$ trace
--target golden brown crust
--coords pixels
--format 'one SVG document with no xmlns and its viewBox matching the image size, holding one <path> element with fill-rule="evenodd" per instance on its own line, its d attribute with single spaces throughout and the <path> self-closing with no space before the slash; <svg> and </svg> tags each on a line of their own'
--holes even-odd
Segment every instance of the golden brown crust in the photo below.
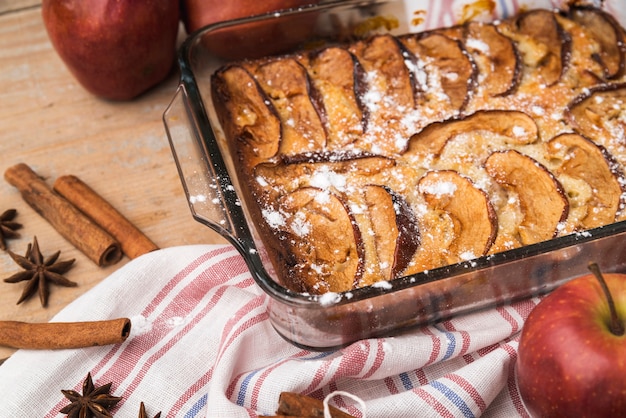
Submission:
<svg viewBox="0 0 626 418">
<path fill-rule="evenodd" d="M 567 13 L 535 9 L 496 23 L 469 23 L 418 34 L 376 36 L 349 44 L 229 65 L 213 75 L 213 98 L 226 138 L 241 167 L 240 177 L 243 195 L 283 284 L 294 290 L 315 293 L 343 291 L 600 226 L 624 218 L 624 186 L 626 98 L 624 32 L 609 15 L 594 9 L 572 7 Z"/>
</svg>

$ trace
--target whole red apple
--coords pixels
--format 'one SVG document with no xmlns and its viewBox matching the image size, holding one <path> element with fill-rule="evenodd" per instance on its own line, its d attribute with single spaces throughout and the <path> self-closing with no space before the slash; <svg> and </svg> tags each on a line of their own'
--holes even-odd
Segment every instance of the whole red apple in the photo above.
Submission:
<svg viewBox="0 0 626 418">
<path fill-rule="evenodd" d="M 604 280 L 612 300 L 610 303 L 600 281 L 596 276 L 590 274 L 574 279 L 560 287 L 541 301 L 529 315 L 521 334 L 517 364 L 517 375 L 519 390 L 526 405 L 533 415 L 544 417 L 611 417 L 626 416 L 626 336 L 623 331 L 626 315 L 626 274 L 603 274 Z M 615 309 L 610 308 L 609 303 L 613 304 Z"/>
<path fill-rule="evenodd" d="M 273 19 L 269 21 L 250 23 L 243 26 L 221 29 L 206 35 L 203 40 L 209 50 L 220 57 L 229 59 L 254 58 L 281 52 L 295 46 L 309 36 L 315 24 L 315 13 L 304 15 Z M 209 24 L 225 21 L 318 3 L 320 0 L 232 0 L 228 1 L 218 0 L 183 0 L 182 7 L 182 19 L 188 34 Z"/>
<path fill-rule="evenodd" d="M 51 42 L 67 67 L 85 89 L 99 97 L 115 100 L 130 100 L 162 81 L 169 73 L 174 64 L 180 12 L 178 0 L 90 0 L 42 0 L 42 17 Z"/>
</svg>

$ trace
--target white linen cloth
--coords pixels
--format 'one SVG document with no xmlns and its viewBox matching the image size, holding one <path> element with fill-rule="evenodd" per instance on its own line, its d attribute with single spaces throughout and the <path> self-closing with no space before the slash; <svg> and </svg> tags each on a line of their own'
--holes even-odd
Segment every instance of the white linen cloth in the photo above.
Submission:
<svg viewBox="0 0 626 418">
<path fill-rule="evenodd" d="M 124 398 L 112 411 L 115 417 L 136 417 L 142 400 L 150 417 L 162 410 L 162 417 L 253 417 L 274 414 L 281 391 L 299 392 L 322 399 L 333 391 L 346 391 L 364 400 L 366 411 L 349 396 L 336 396 L 329 403 L 357 417 L 503 417 L 528 416 L 514 381 L 517 342 L 523 322 L 539 299 L 534 299 L 460 317 L 393 337 L 363 340 L 333 352 L 312 352 L 294 346 L 280 337 L 271 326 L 266 311 L 268 297 L 257 287 L 240 256 L 232 246 L 199 245 L 162 249 L 131 261 L 61 311 L 52 321 L 96 320 L 129 317 L 132 324 L 131 335 L 123 344 L 109 346 L 55 351 L 19 350 L 0 367 L 0 417 L 61 417 L 59 410 L 70 402 L 61 395 L 61 389 L 74 389 L 81 392 L 81 385 L 89 371 L 96 386 L 112 382 L 111 394 Z"/>
</svg>

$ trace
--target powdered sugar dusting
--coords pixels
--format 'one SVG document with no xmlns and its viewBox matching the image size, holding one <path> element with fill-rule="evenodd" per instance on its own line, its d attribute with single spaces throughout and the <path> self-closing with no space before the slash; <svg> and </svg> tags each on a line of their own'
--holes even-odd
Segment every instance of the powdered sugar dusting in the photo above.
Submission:
<svg viewBox="0 0 626 418">
<path fill-rule="evenodd" d="M 285 220 L 283 216 L 280 212 L 266 209 L 262 209 L 262 214 L 267 223 L 273 228 L 277 228 L 281 227 L 285 225 Z"/>
<path fill-rule="evenodd" d="M 323 306 L 328 306 L 333 305 L 341 301 L 341 298 L 342 300 L 341 294 L 334 292 L 327 292 L 319 296 L 319 303 Z"/>
<path fill-rule="evenodd" d="M 333 187 L 341 190 L 345 188 L 346 184 L 346 177 L 330 170 L 328 167 L 322 167 L 321 169 L 316 171 L 311 177 L 310 181 L 310 185 L 322 189 L 327 189 Z"/>
<path fill-rule="evenodd" d="M 422 192 L 437 196 L 439 197 L 447 195 L 452 195 L 457 191 L 457 187 L 454 183 L 446 181 L 439 181 L 421 186 L 420 189 Z"/>
</svg>

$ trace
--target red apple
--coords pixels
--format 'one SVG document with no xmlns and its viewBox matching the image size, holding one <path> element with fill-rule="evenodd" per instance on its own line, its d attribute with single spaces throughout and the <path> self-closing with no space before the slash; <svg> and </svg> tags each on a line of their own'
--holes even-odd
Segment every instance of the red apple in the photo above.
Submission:
<svg viewBox="0 0 626 418">
<path fill-rule="evenodd" d="M 310 35 L 315 23 L 315 14 L 310 13 L 300 16 L 294 16 L 247 24 L 215 31 L 207 35 L 202 39 L 209 50 L 220 57 L 230 59 L 255 58 L 285 51 L 296 46 Z M 218 0 L 183 0 L 182 7 L 182 19 L 188 34 L 209 24 L 281 10 L 299 7 L 309 4 L 316 3 L 320 0 L 232 0 L 228 1 Z"/>
<path fill-rule="evenodd" d="M 179 0 L 147 0 L 143 1 L 125 0 L 42 0 L 42 17 L 51 42 L 67 67 L 85 89 L 99 97 L 115 100 L 130 100 L 162 81 L 169 73 L 175 61 L 179 18 Z"/>
<path fill-rule="evenodd" d="M 519 390 L 526 405 L 533 415 L 544 417 L 609 417 L 626 416 L 626 337 L 624 330 L 626 315 L 626 274 L 604 274 L 604 278 L 597 272 L 574 279 L 560 287 L 541 301 L 528 317 L 521 334 L 517 364 L 517 375 Z M 606 292 L 602 283 L 606 282 Z"/>
</svg>

